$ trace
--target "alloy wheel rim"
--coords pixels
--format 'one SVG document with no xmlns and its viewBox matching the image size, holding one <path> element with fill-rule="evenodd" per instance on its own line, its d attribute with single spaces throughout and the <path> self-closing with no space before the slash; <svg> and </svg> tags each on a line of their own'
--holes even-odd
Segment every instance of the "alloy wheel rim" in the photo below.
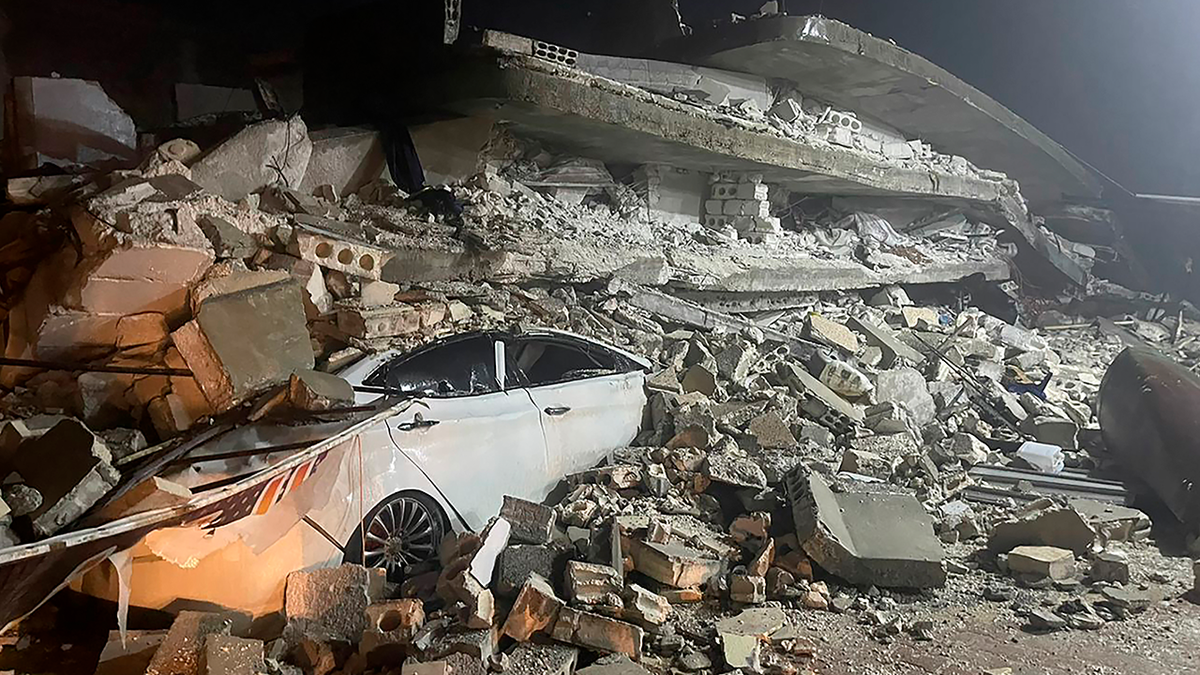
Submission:
<svg viewBox="0 0 1200 675">
<path fill-rule="evenodd" d="M 402 574 L 408 567 L 431 559 L 436 551 L 434 517 L 423 504 L 412 498 L 402 497 L 390 502 L 374 514 L 365 531 L 364 543 L 365 551 L 364 564 L 368 567 L 384 567 L 390 576 Z"/>
</svg>

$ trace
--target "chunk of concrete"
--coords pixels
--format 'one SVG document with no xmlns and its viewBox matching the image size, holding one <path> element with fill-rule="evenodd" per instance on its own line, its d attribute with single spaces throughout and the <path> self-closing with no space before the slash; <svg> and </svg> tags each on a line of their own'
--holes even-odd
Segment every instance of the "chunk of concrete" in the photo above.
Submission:
<svg viewBox="0 0 1200 675">
<path fill-rule="evenodd" d="M 1008 551 L 1018 546 L 1049 546 L 1067 549 L 1078 555 L 1086 553 L 1095 540 L 1096 532 L 1078 512 L 1070 508 L 1051 507 L 1034 511 L 1014 519 L 995 523 L 989 538 L 988 549 L 998 552 Z"/>
<path fill-rule="evenodd" d="M 300 287 L 290 279 L 205 299 L 196 317 L 173 333 L 172 338 L 214 411 L 225 411 L 269 387 L 287 382 L 294 371 L 313 369 L 314 358 L 306 323 Z"/>
<path fill-rule="evenodd" d="M 270 120 L 250 125 L 204 154 L 191 164 L 193 180 L 207 190 L 235 202 L 268 186 L 280 184 L 290 187 L 298 187 L 304 177 L 313 148 L 304 121 L 298 116 L 282 120 Z"/>
<path fill-rule="evenodd" d="M 740 487 L 761 489 L 766 487 L 767 481 L 765 474 L 760 466 L 752 458 L 730 452 L 712 452 L 706 458 L 702 467 L 704 475 L 714 481 Z"/>
<path fill-rule="evenodd" d="M 939 587 L 945 584 L 946 574 L 942 563 L 944 555 L 941 543 L 934 535 L 932 520 L 914 497 L 902 494 L 844 492 L 835 494 L 820 475 L 800 466 L 787 475 L 786 482 L 798 538 L 804 551 L 821 567 L 853 584 L 911 588 Z"/>
<path fill-rule="evenodd" d="M 1055 580 L 1060 580 L 1068 578 L 1074 574 L 1074 555 L 1070 550 L 1047 546 L 1020 546 L 1011 550 L 1008 554 L 1007 562 L 1009 571 L 1014 574 L 1028 576 L 1032 578 L 1049 578 Z"/>
<path fill-rule="evenodd" d="M 714 395 L 716 388 L 716 375 L 711 367 L 701 364 L 695 364 L 686 370 L 680 382 L 684 393 L 697 392 L 710 397 Z"/>
<path fill-rule="evenodd" d="M 844 325 L 826 318 L 817 313 L 811 313 L 807 316 L 803 336 L 812 338 L 835 347 L 844 353 L 857 354 L 859 347 L 858 339 L 854 333 Z"/>
<path fill-rule="evenodd" d="M 629 550 L 634 562 L 635 570 L 665 585 L 680 589 L 697 586 L 706 582 L 721 571 L 720 561 L 707 557 L 700 551 L 676 544 L 663 544 L 632 540 L 623 543 Z"/>
<path fill-rule="evenodd" d="M 555 594 L 549 582 L 535 572 L 527 578 L 503 626 L 502 633 L 519 641 L 526 641 L 535 633 L 544 631 L 553 626 L 564 604 Z"/>
<path fill-rule="evenodd" d="M 1122 552 L 1116 551 L 1102 551 L 1093 558 L 1089 576 L 1094 581 L 1117 583 L 1128 583 L 1130 579 L 1130 570 L 1128 556 Z"/>
<path fill-rule="evenodd" d="M 499 595 L 507 597 L 515 596 L 531 574 L 537 574 L 545 578 L 554 578 L 556 569 L 560 567 L 559 563 L 565 557 L 565 553 L 549 545 L 510 545 L 503 550 L 498 560 L 496 578 L 496 590 Z"/>
<path fill-rule="evenodd" d="M 295 371 L 289 378 L 288 399 L 292 406 L 300 410 L 321 411 L 353 405 L 355 400 L 354 390 L 348 381 L 336 375 L 309 369 Z"/>
<path fill-rule="evenodd" d="M 621 607 L 623 603 L 621 598 L 624 582 L 622 574 L 609 565 L 597 564 L 569 560 L 566 567 L 565 582 L 568 598 L 571 602 L 584 605 L 605 605 L 615 607 Z"/>
<path fill-rule="evenodd" d="M 249 615 L 231 612 L 218 613 L 189 611 L 185 610 L 179 613 L 146 670 L 146 675 L 199 675 L 207 637 L 214 635 L 242 634 L 250 627 Z"/>
<path fill-rule="evenodd" d="M 624 654 L 635 660 L 641 659 L 643 637 L 643 630 L 639 627 L 629 623 L 565 607 L 560 611 L 551 634 L 555 640 L 568 643 L 603 652 Z"/>
<path fill-rule="evenodd" d="M 890 401 L 902 405 L 912 416 L 917 425 L 923 426 L 933 421 L 936 411 L 936 406 L 929 392 L 925 378 L 917 370 L 910 368 L 899 368 L 879 373 L 876 380 L 876 399 L 881 402 Z"/>
<path fill-rule="evenodd" d="M 510 539 L 515 542 L 530 544 L 545 544 L 550 542 L 556 521 L 556 514 L 553 508 L 508 495 L 504 495 L 500 515 L 511 524 Z"/>
<path fill-rule="evenodd" d="M 367 607 L 383 598 L 386 575 L 383 569 L 368 569 L 359 565 L 345 564 L 338 567 L 319 569 L 308 572 L 294 572 L 288 575 L 286 583 L 284 612 L 288 622 L 285 636 L 309 635 L 323 639 L 357 643 L 368 626 Z"/>
<path fill-rule="evenodd" d="M 879 365 L 883 368 L 890 368 L 896 365 L 901 359 L 915 365 L 923 362 L 924 358 L 921 353 L 901 341 L 888 329 L 874 324 L 866 320 L 855 317 L 848 320 L 848 326 L 863 335 L 868 345 L 879 347 L 883 353 L 883 359 Z"/>
<path fill-rule="evenodd" d="M 85 166 L 99 169 L 130 168 L 137 161 L 137 132 L 133 119 L 110 98 L 98 82 L 78 79 L 51 77 L 14 77 L 11 82 L 10 141 L 16 150 L 13 166 L 7 167 L 11 173 L 33 171 L 45 166 L 71 169 Z"/>
<path fill-rule="evenodd" d="M 119 473 L 111 464 L 111 455 L 102 441 L 77 420 L 64 418 L 38 438 L 27 443 L 14 458 L 13 467 L 22 477 L 27 485 L 37 490 L 42 496 L 42 504 L 30 514 L 34 531 L 40 537 L 50 536 L 77 519 L 112 489 L 120 479 Z"/>
<path fill-rule="evenodd" d="M 424 625 L 425 615 L 422 601 L 415 598 L 404 598 L 370 605 L 366 608 L 367 624 L 359 642 L 359 652 L 367 657 L 368 665 L 392 661 L 402 661 L 418 630 Z"/>
<path fill-rule="evenodd" d="M 570 675 L 575 672 L 584 672 L 588 669 L 575 671 L 579 650 L 569 645 L 520 643 L 507 654 L 507 663 L 503 671 L 508 675 Z"/>
<path fill-rule="evenodd" d="M 798 443 L 788 427 L 778 412 L 770 411 L 751 420 L 748 431 L 755 438 L 760 448 L 775 449 L 792 449 L 797 447 Z"/>
<path fill-rule="evenodd" d="M 261 640 L 251 639 L 219 634 L 210 634 L 205 639 L 201 662 L 201 672 L 205 675 L 258 675 L 265 671 L 264 646 Z"/>
<path fill-rule="evenodd" d="M 259 245 L 256 239 L 229 220 L 218 215 L 212 214 L 203 214 L 197 218 L 197 224 L 208 238 L 213 247 L 216 256 L 220 258 L 236 258 L 243 259 L 254 255 L 259 249 Z"/>
<path fill-rule="evenodd" d="M 395 297 L 400 290 L 400 285 L 378 280 L 373 280 L 362 283 L 359 298 L 364 307 L 378 307 L 390 305 L 395 302 Z"/>
<path fill-rule="evenodd" d="M 1077 437 L 1079 426 L 1073 421 L 1061 418 L 1032 415 L 1021 421 L 1020 427 L 1023 432 L 1033 436 L 1038 442 L 1056 446 L 1066 450 L 1074 450 L 1078 448 Z"/>
<path fill-rule="evenodd" d="M 639 624 L 660 625 L 664 624 L 671 614 L 671 604 L 665 597 L 636 584 L 629 584 L 625 592 L 626 604 L 625 617 Z"/>
<path fill-rule="evenodd" d="M 375 130 L 359 128 L 335 128 L 315 131 L 310 134 L 312 149 L 303 179 L 299 185 L 299 192 L 310 194 L 319 186 L 331 184 L 337 197 L 345 197 L 355 193 L 368 184 L 380 178 L 386 166 L 380 135 Z"/>
<path fill-rule="evenodd" d="M 764 577 L 745 574 L 731 574 L 729 580 L 729 595 L 731 601 L 746 604 L 760 604 L 766 601 L 766 582 Z"/>
<path fill-rule="evenodd" d="M 714 356 L 719 374 L 726 378 L 735 382 L 744 381 L 749 375 L 750 371 L 758 357 L 758 353 L 754 346 L 747 342 L 738 341 Z"/>
</svg>

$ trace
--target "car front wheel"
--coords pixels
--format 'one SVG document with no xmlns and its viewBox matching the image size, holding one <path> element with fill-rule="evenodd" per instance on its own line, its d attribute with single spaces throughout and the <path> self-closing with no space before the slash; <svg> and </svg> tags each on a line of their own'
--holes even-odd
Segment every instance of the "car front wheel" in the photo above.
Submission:
<svg viewBox="0 0 1200 675">
<path fill-rule="evenodd" d="M 433 567 L 438 557 L 438 548 L 446 528 L 441 509 L 429 495 L 415 492 L 401 492 L 384 499 L 368 513 L 346 547 L 343 561 L 386 570 L 389 580 L 400 581 L 411 574 Z"/>
</svg>

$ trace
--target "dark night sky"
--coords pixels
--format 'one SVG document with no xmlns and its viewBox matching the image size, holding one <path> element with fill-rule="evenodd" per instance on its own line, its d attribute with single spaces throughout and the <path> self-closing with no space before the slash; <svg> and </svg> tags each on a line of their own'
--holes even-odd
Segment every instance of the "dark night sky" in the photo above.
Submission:
<svg viewBox="0 0 1200 675">
<path fill-rule="evenodd" d="M 789 0 L 788 11 L 793 15 L 822 12 L 928 58 L 1003 103 L 1079 156 L 1133 191 L 1200 195 L 1200 0 L 796 0 Z M 686 22 L 696 25 L 731 10 L 750 15 L 762 4 L 760 0 L 678 0 Z"/>
</svg>

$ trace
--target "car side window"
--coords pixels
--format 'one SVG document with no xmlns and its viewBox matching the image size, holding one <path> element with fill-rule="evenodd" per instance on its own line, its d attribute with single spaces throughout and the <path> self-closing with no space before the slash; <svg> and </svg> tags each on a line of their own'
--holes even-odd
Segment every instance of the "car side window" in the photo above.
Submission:
<svg viewBox="0 0 1200 675">
<path fill-rule="evenodd" d="M 397 359 L 383 366 L 364 381 L 366 385 L 386 388 L 399 393 L 449 398 L 485 394 L 498 391 L 495 369 L 495 354 L 492 339 L 481 336 L 449 343 Z"/>
<path fill-rule="evenodd" d="M 514 364 L 530 387 L 606 375 L 628 370 L 616 354 L 601 348 L 574 344 L 565 340 L 532 338 L 520 338 L 515 342 Z"/>
</svg>

